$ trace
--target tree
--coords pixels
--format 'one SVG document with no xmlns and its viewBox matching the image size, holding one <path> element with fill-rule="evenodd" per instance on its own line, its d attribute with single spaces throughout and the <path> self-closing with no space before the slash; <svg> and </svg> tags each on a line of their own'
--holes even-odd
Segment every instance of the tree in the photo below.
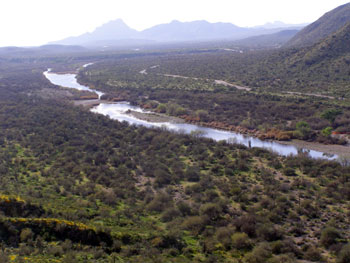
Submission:
<svg viewBox="0 0 350 263">
<path fill-rule="evenodd" d="M 321 132 L 321 134 L 325 137 L 329 137 L 332 133 L 332 127 L 328 127 L 324 128 Z"/>
<path fill-rule="evenodd" d="M 338 115 L 342 114 L 342 111 L 339 109 L 330 109 L 325 111 L 321 114 L 321 118 L 328 120 L 333 127 L 335 120 Z"/>
<path fill-rule="evenodd" d="M 306 139 L 310 136 L 311 132 L 311 129 L 308 123 L 304 121 L 299 121 L 296 125 L 297 136 L 301 138 L 302 139 Z"/>
</svg>

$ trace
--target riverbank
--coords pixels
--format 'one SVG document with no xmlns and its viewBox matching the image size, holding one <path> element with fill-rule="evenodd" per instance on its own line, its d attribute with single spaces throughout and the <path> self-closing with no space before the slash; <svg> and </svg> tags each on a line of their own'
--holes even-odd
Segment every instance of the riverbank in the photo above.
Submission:
<svg viewBox="0 0 350 263">
<path fill-rule="evenodd" d="M 350 158 L 350 146 L 338 145 L 328 145 L 314 142 L 310 142 L 294 139 L 296 140 L 286 141 L 281 141 L 279 142 L 280 144 L 289 145 L 295 146 L 299 148 L 307 148 L 316 151 L 324 152 L 330 154 L 336 155 L 347 158 Z"/>
<path fill-rule="evenodd" d="M 336 155 L 341 156 L 346 158 L 350 158 L 350 146 L 339 145 L 333 144 L 323 144 L 316 142 L 310 142 L 294 139 L 289 139 L 288 132 L 279 130 L 273 129 L 265 133 L 258 130 L 251 130 L 240 126 L 226 125 L 222 123 L 218 122 L 212 122 L 208 123 L 202 122 L 196 119 L 190 118 L 187 116 L 183 116 L 180 118 L 170 116 L 165 114 L 153 113 L 149 113 L 147 114 L 139 112 L 130 111 L 130 114 L 136 118 L 150 122 L 163 122 L 186 123 L 196 125 L 204 127 L 216 129 L 224 131 L 235 132 L 244 135 L 251 136 L 258 139 L 265 141 L 273 141 L 285 145 L 296 146 L 294 147 L 305 149 L 305 148 L 316 151 L 323 152 L 330 155 Z M 276 135 L 280 139 L 276 139 Z"/>
</svg>

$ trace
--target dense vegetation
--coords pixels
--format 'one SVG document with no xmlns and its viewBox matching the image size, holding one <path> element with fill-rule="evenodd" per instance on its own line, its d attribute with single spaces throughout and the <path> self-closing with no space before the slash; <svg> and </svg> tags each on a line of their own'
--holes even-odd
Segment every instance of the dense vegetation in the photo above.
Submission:
<svg viewBox="0 0 350 263">
<path fill-rule="evenodd" d="M 350 197 L 350 170 L 345 163 L 312 160 L 303 155 L 285 158 L 261 149 L 248 149 L 242 146 L 171 133 L 164 130 L 130 126 L 73 106 L 60 98 L 55 100 L 42 96 L 43 88 L 47 94 L 57 90 L 40 73 L 50 66 L 63 71 L 85 63 L 85 58 L 70 58 L 69 68 L 60 63 L 60 58 L 49 63 L 44 58 L 33 64 L 25 59 L 7 60 L 1 61 L 0 110 L 0 215 L 1 262 L 265 262 L 294 262 L 298 260 L 348 262 Z M 133 97 L 136 90 L 147 100 L 165 101 L 170 96 L 189 105 L 195 93 L 209 107 L 209 98 L 217 99 L 220 103 L 235 96 L 246 102 L 258 94 L 247 94 L 221 87 L 222 93 L 205 88 L 200 95 L 197 88 L 182 93 L 173 89 L 117 89 L 106 85 L 104 89 Z M 267 101 L 286 100 L 277 105 L 282 106 L 289 98 L 266 95 Z M 337 122 L 334 118 L 337 112 L 330 112 L 325 115 Z M 327 109 L 321 100 L 320 109 Z"/>
</svg>

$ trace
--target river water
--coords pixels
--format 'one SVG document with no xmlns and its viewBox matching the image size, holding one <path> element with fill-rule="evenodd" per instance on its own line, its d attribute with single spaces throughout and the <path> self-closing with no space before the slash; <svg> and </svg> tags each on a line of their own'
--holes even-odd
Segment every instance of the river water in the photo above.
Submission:
<svg viewBox="0 0 350 263">
<path fill-rule="evenodd" d="M 144 110 L 139 107 L 130 105 L 128 102 L 120 102 L 111 104 L 102 103 L 91 109 L 92 112 L 108 116 L 112 119 L 120 121 L 125 121 L 130 124 L 146 126 L 150 128 L 161 127 L 176 132 L 195 135 L 213 139 L 217 141 L 224 140 L 245 145 L 246 146 L 265 148 L 284 156 L 292 155 L 296 155 L 300 153 L 306 153 L 313 158 L 332 159 L 337 159 L 338 155 L 331 155 L 318 151 L 301 148 L 291 145 L 286 145 L 273 141 L 264 141 L 254 137 L 233 132 L 204 127 L 196 125 L 183 123 L 160 122 L 150 122 L 138 119 L 127 113 L 128 110 L 131 110 L 146 113 L 151 113 L 148 111 Z M 49 70 L 43 73 L 49 81 L 54 84 L 59 86 L 81 90 L 86 90 L 96 93 L 100 98 L 104 93 L 91 89 L 78 83 L 76 78 L 76 74 L 55 74 Z"/>
<path fill-rule="evenodd" d="M 68 88 L 71 88 L 83 91 L 87 91 L 92 92 L 97 94 L 99 98 L 100 99 L 103 94 L 105 93 L 91 89 L 78 83 L 76 78 L 76 74 L 55 74 L 51 72 L 51 69 L 48 69 L 47 71 L 43 73 L 47 79 L 49 79 L 51 83 L 60 86 Z M 82 67 L 87 67 L 87 65 L 91 65 L 93 63 L 90 63 L 85 65 Z"/>
</svg>

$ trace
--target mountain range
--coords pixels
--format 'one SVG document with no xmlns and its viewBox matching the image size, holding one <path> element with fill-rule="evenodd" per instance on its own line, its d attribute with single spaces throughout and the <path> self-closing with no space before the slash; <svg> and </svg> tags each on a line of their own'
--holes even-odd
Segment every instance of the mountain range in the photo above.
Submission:
<svg viewBox="0 0 350 263">
<path fill-rule="evenodd" d="M 236 40 L 254 36 L 270 34 L 276 33 L 282 30 L 300 30 L 304 25 L 288 25 L 281 22 L 277 22 L 270 24 L 266 24 L 266 27 L 262 26 L 250 28 L 239 27 L 230 23 L 210 23 L 205 20 L 189 22 L 182 22 L 175 20 L 169 23 L 157 25 L 142 31 L 138 31 L 129 27 L 120 18 L 98 27 L 92 32 L 50 43 L 51 44 L 70 45 L 93 46 L 109 46 L 146 44 L 155 43 L 201 41 L 226 40 Z"/>
</svg>

